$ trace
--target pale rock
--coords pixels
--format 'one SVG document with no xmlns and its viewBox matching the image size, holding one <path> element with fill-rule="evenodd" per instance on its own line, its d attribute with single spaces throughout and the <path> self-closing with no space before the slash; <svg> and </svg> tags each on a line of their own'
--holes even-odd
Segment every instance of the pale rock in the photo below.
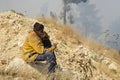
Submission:
<svg viewBox="0 0 120 80">
<path fill-rule="evenodd" d="M 111 63 L 109 66 L 109 69 L 113 70 L 117 70 L 118 69 L 116 64 L 115 63 Z"/>
</svg>

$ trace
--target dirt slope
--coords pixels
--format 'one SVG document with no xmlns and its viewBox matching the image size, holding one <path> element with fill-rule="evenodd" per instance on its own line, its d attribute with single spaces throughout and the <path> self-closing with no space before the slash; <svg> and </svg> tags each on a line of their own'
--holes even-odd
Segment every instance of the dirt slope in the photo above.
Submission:
<svg viewBox="0 0 120 80">
<path fill-rule="evenodd" d="M 0 75 L 1 79 L 6 80 L 11 80 L 15 79 L 22 80 L 45 80 L 46 78 L 46 73 L 44 73 L 44 70 L 46 70 L 46 65 L 41 63 L 37 64 L 27 64 L 21 59 L 19 55 L 21 51 L 21 47 L 23 43 L 25 38 L 27 35 L 32 29 L 33 24 L 37 21 L 45 25 L 45 30 L 51 37 L 49 38 L 53 41 L 51 42 L 56 42 L 58 43 L 58 47 L 55 52 L 56 54 L 58 64 L 56 73 L 53 75 L 51 79 L 54 78 L 54 80 L 120 80 L 120 65 L 113 61 L 112 59 L 105 56 L 101 54 L 97 54 L 94 50 L 91 49 L 91 50 L 85 46 L 84 47 L 84 43 L 81 43 L 79 36 L 69 27 L 65 25 L 63 25 L 51 19 L 44 18 L 34 19 L 29 18 L 22 15 L 21 14 L 9 11 L 7 12 L 0 13 L 0 62 L 1 60 L 0 67 Z M 43 70 L 43 71 L 40 70 L 44 69 Z"/>
</svg>

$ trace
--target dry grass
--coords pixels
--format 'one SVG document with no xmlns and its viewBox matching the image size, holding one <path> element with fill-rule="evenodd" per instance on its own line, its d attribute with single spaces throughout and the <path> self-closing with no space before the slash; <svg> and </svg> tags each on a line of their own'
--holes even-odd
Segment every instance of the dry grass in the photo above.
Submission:
<svg viewBox="0 0 120 80">
<path fill-rule="evenodd" d="M 39 21 L 45 25 L 47 28 L 47 25 L 52 23 L 51 27 L 53 27 L 57 30 L 59 31 L 55 34 L 56 39 L 64 41 L 68 40 L 66 41 L 71 42 L 77 44 L 82 43 L 80 42 L 82 35 L 80 38 L 80 36 L 75 29 L 74 30 L 71 26 L 62 24 L 52 19 L 48 18 L 38 18 L 38 22 Z"/>
<path fill-rule="evenodd" d="M 26 34 L 30 27 L 31 29 L 32 27 L 33 26 L 29 27 L 18 27 L 21 29 L 19 33 L 12 35 L 11 34 L 13 34 L 15 32 L 14 29 L 12 31 L 11 27 L 9 29 L 10 33 L 8 33 L 6 30 L 6 34 L 8 35 L 10 34 L 10 36 L 6 41 L 7 43 L 2 45 L 8 45 L 6 46 L 2 46 L 6 49 L 3 49 L 4 53 L 1 53 L 1 57 L 0 57 L 2 61 L 2 65 L 0 65 L 0 78 L 2 77 L 3 80 L 8 80 L 4 77 L 7 77 L 7 75 L 10 80 L 16 80 L 16 78 L 22 80 L 43 80 L 47 77 L 43 73 L 42 71 L 48 71 L 42 69 L 47 65 L 43 66 L 42 64 L 38 65 L 35 64 L 31 65 L 27 64 L 22 60 L 17 58 L 16 60 L 14 57 L 18 57 L 18 54 L 15 54 L 19 52 L 18 50 L 20 47 L 18 49 L 19 43 L 18 45 L 14 44 L 7 44 L 10 43 L 17 43 L 18 41 L 24 41 L 21 39 L 25 38 L 20 36 L 20 35 L 24 35 L 22 33 Z M 116 59 L 119 59 L 118 56 L 115 56 L 113 50 L 105 47 L 96 42 L 89 39 L 85 38 L 77 33 L 77 31 L 72 29 L 69 25 L 64 25 L 52 19 L 46 18 L 39 18 L 38 20 L 46 26 L 44 27 L 48 27 L 47 30 L 50 34 L 54 36 L 52 39 L 55 39 L 57 42 L 57 40 L 63 43 L 70 44 L 72 44 L 68 46 L 67 44 L 68 48 L 69 46 L 68 51 L 73 48 L 75 45 L 76 47 L 79 46 L 81 44 L 85 45 L 87 47 L 91 50 L 93 50 L 97 53 L 100 54 L 105 52 L 107 54 L 105 54 L 108 58 L 108 56 L 117 61 L 119 61 Z M 78 79 L 78 76 L 74 75 L 72 75 L 74 74 L 68 71 L 70 70 L 61 72 L 63 71 L 62 70 L 56 73 L 52 76 L 56 79 L 54 80 L 74 80 Z M 30 25 L 25 25 L 24 26 L 28 26 L 33 24 L 34 20 L 30 21 L 29 20 L 24 22 L 25 21 L 21 22 L 18 18 L 14 20 L 18 22 L 19 23 L 14 23 L 9 26 L 12 26 L 13 26 L 13 24 L 23 23 L 27 23 Z M 70 57 L 76 60 L 72 62 L 76 62 L 80 60 L 79 58 L 78 60 L 79 55 L 78 57 Z M 62 55 L 61 56 L 63 57 L 59 59 L 67 58 L 68 56 L 65 55 L 68 53 L 64 53 L 66 54 Z M 12 36 L 15 36 L 13 35 L 17 35 L 18 38 L 14 37 L 15 39 L 11 40 L 13 41 L 8 40 L 11 39 Z M 8 59 L 9 60 L 5 62 L 4 60 L 5 58 Z M 13 45 L 12 49 L 11 47 L 9 49 L 9 46 L 12 46 Z M 60 50 L 61 52 L 65 50 L 66 49 L 61 50 Z M 85 75 L 89 74 L 90 73 L 85 73 Z M 6 39 L 7 36 L 3 37 Z M 69 70 L 68 66 L 70 66 L 69 64 L 67 67 Z M 22 26 L 24 25 L 22 24 L 20 25 Z M 77 65 L 76 63 L 73 65 Z M 75 67 L 76 69 L 77 71 L 77 67 Z M 70 52 L 73 53 L 74 55 L 74 52 Z M 3 25 L 6 26 L 6 24 Z M 2 36 L 1 40 L 3 38 Z M 61 60 L 59 61 L 63 62 Z M 104 68 L 103 72 L 105 70 Z M 25 18 L 20 18 L 23 19 Z M 59 63 L 62 64 L 64 63 Z M 17 28 L 16 30 L 18 30 Z M 19 38 L 19 40 L 17 39 Z M 3 56 L 4 58 L 2 58 Z M 7 21 L 6 22 L 7 24 Z M 72 48 L 71 47 L 72 45 Z M 11 53 L 13 54 L 10 54 Z M 108 55 L 109 54 L 111 55 Z M 68 60 L 69 62 L 69 59 Z M 4 65 L 6 66 L 3 66 Z M 87 68 L 86 69 L 87 71 Z M 108 72 L 109 74 L 109 71 Z M 20 78 L 17 78 L 18 77 Z"/>
<path fill-rule="evenodd" d="M 59 32 L 57 32 L 56 37 L 58 39 L 59 41 L 59 39 L 67 42 L 68 41 L 69 41 L 75 44 L 79 44 L 78 45 L 82 43 L 83 44 L 91 50 L 93 50 L 97 53 L 99 54 L 103 54 L 107 57 L 118 63 L 119 63 L 120 59 L 119 56 L 120 58 L 119 52 L 118 51 L 111 48 L 109 48 L 93 40 L 89 38 L 85 38 L 85 37 L 80 35 L 79 32 L 68 25 L 64 25 L 60 23 L 59 23 L 56 21 L 52 19 L 48 18 L 38 18 L 39 21 L 45 24 L 52 24 L 50 23 L 54 24 L 51 26 L 59 30 Z"/>
<path fill-rule="evenodd" d="M 120 64 L 119 62 L 120 60 L 120 56 L 118 51 L 114 49 L 110 48 L 107 47 L 101 44 L 90 39 L 85 39 L 81 41 L 91 50 L 94 50 L 96 53 L 101 54 L 111 59 L 119 64 Z"/>
<path fill-rule="evenodd" d="M 114 72 L 111 70 L 109 70 L 107 66 L 103 64 L 101 64 L 97 62 L 93 62 L 94 66 L 98 68 L 99 68 L 100 71 L 102 71 L 108 75 L 106 76 L 108 76 L 114 79 L 116 74 L 116 72 Z"/>
</svg>

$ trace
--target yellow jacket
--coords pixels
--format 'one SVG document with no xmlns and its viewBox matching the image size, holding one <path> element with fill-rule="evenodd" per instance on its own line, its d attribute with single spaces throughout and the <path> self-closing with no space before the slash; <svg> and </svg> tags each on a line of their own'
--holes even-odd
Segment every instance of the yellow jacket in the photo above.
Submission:
<svg viewBox="0 0 120 80">
<path fill-rule="evenodd" d="M 23 45 L 23 50 L 24 52 L 22 54 L 23 61 L 24 60 L 27 62 L 33 62 L 39 54 L 44 54 L 44 51 L 48 52 L 52 52 L 54 50 L 51 48 L 45 49 L 41 39 L 34 31 L 32 32 L 30 32 L 25 41 Z"/>
</svg>

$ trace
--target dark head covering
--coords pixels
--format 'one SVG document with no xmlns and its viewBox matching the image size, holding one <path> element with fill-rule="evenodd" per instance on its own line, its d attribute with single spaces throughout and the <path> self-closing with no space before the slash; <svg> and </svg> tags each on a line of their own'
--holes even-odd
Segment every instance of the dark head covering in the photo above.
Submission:
<svg viewBox="0 0 120 80">
<path fill-rule="evenodd" d="M 41 24 L 37 22 L 34 24 L 34 26 L 33 30 L 35 31 L 39 31 L 44 29 L 44 26 Z"/>
</svg>

